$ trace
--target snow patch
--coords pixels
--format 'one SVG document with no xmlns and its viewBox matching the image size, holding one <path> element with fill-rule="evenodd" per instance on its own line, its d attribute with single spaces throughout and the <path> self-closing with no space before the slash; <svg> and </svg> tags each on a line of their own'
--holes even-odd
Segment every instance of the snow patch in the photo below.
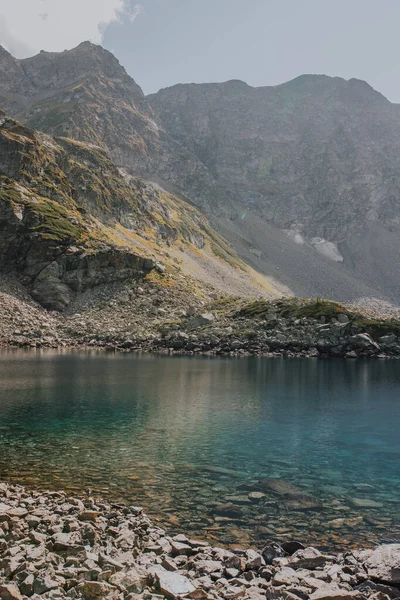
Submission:
<svg viewBox="0 0 400 600">
<path fill-rule="evenodd" d="M 285 232 L 291 240 L 292 239 L 296 244 L 303 245 L 305 242 L 304 238 L 303 236 L 298 229 L 291 229 L 289 230 L 285 230 Z"/>
<path fill-rule="evenodd" d="M 326 257 L 336 262 L 343 262 L 344 258 L 339 251 L 337 246 L 335 243 L 328 241 L 323 238 L 317 237 L 313 237 L 310 241 L 311 246 L 321 254 Z"/>
</svg>

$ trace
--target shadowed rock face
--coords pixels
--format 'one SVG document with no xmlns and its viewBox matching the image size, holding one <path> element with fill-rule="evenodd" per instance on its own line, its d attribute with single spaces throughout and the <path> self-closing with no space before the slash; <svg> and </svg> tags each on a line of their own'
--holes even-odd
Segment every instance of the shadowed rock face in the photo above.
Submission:
<svg viewBox="0 0 400 600">
<path fill-rule="evenodd" d="M 31 207 L 0 200 L 0 271 L 8 273 L 19 273 L 30 289 L 32 297 L 46 308 L 61 311 L 67 307 L 74 295 L 101 284 L 135 279 L 151 270 L 155 266 L 152 260 L 124 250 L 105 246 L 91 251 L 81 246 L 77 248 L 71 245 L 77 241 L 70 237 L 63 237 L 50 239 L 48 235 L 39 233 L 45 222 L 43 215 L 34 213 Z"/>
<path fill-rule="evenodd" d="M 363 81 L 308 75 L 275 87 L 253 88 L 240 81 L 232 81 L 220 84 L 180 85 L 165 89 L 147 98 L 160 117 L 168 133 L 192 151 L 204 164 L 236 205 L 233 215 L 230 206 L 218 206 L 223 214 L 218 225 L 245 259 L 263 272 L 270 274 L 275 269 L 282 271 L 278 276 L 298 294 L 333 296 L 345 300 L 364 295 L 387 295 L 393 300 L 400 300 L 398 252 L 400 213 L 400 153 L 400 107 L 392 104 Z"/>
<path fill-rule="evenodd" d="M 400 216 L 397 197 L 400 187 L 400 158 L 396 150 L 400 142 L 400 110 L 362 81 L 309 75 L 300 77 L 281 86 L 253 88 L 239 81 L 232 81 L 222 84 L 178 85 L 149 96 L 149 102 L 160 116 L 168 132 L 192 151 L 236 199 L 268 220 L 283 228 L 294 228 L 310 238 L 318 236 L 339 243 L 344 241 L 355 227 L 374 220 L 397 228 Z"/>
</svg>

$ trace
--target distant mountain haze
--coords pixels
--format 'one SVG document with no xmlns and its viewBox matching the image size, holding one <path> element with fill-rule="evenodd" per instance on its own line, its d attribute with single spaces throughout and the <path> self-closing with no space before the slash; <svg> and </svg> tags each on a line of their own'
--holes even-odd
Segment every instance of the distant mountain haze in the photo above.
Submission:
<svg viewBox="0 0 400 600">
<path fill-rule="evenodd" d="M 327 296 L 343 301 L 366 297 L 381 297 L 398 303 L 400 299 L 400 152 L 400 106 L 391 103 L 366 83 L 356 79 L 347 80 L 319 75 L 304 75 L 279 86 L 254 88 L 240 81 L 204 84 L 179 84 L 147 97 L 110 52 L 85 41 L 75 49 L 59 53 L 42 52 L 31 58 L 18 60 L 0 48 L 0 108 L 30 127 L 52 135 L 68 137 L 98 145 L 108 152 L 115 163 L 132 175 L 158 183 L 195 205 L 207 214 L 216 228 L 230 241 L 244 260 L 261 273 L 278 279 L 294 293 L 305 296 Z"/>
</svg>

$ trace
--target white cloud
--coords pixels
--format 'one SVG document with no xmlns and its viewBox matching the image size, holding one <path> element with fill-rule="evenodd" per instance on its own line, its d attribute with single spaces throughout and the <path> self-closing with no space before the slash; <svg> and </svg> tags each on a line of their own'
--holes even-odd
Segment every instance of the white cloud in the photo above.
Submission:
<svg viewBox="0 0 400 600">
<path fill-rule="evenodd" d="M 17 38 L 11 33 L 3 16 L 0 16 L 0 44 L 8 50 L 12 55 L 20 57 L 21 56 L 27 56 L 33 54 L 34 50 L 22 41 Z"/>
<path fill-rule="evenodd" d="M 126 11 L 126 13 L 130 21 L 132 22 L 142 13 L 144 8 L 142 4 L 136 4 L 131 2 L 129 3 L 125 3 Z"/>
<path fill-rule="evenodd" d="M 0 43 L 11 53 L 20 58 L 32 55 L 43 49 L 49 51 L 60 51 L 74 47 L 84 40 L 89 40 L 95 43 L 102 43 L 102 33 L 107 25 L 114 21 L 119 21 L 125 17 L 133 21 L 140 13 L 142 6 L 133 0 L 1 0 L 0 35 Z"/>
</svg>

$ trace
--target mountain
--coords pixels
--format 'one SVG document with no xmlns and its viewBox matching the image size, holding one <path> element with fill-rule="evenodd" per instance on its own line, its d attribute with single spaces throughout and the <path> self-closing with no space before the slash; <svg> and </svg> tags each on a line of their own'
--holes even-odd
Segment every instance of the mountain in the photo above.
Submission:
<svg viewBox="0 0 400 600">
<path fill-rule="evenodd" d="M 280 277 L 295 293 L 309 295 L 326 295 L 347 301 L 361 295 L 382 295 L 396 301 L 400 300 L 399 236 L 400 214 L 400 107 L 392 104 L 363 81 L 306 75 L 279 86 L 253 88 L 238 80 L 220 84 L 177 85 L 147 97 L 170 136 L 192 151 L 229 195 L 236 208 L 234 215 L 230 205 L 217 222 L 221 231 L 234 243 L 240 254 L 262 272 L 269 273 L 278 268 Z"/>
<path fill-rule="evenodd" d="M 305 75 L 280 86 L 253 88 L 238 80 L 219 84 L 184 84 L 171 87 L 147 97 L 110 52 L 85 41 L 75 49 L 59 53 L 43 52 L 29 59 L 18 60 L 0 48 L 0 107 L 31 130 L 45 132 L 65 149 L 65 139 L 96 148 L 113 163 L 115 168 L 147 185 L 158 185 L 179 203 L 179 210 L 197 207 L 210 223 L 247 264 L 252 282 L 257 271 L 276 289 L 288 290 L 297 295 L 330 297 L 342 301 L 350 301 L 365 297 L 376 297 L 400 303 L 399 225 L 400 165 L 400 110 L 363 81 L 312 75 Z M 89 213 L 104 220 L 104 210 L 92 200 Z"/>
<path fill-rule="evenodd" d="M 31 58 L 17 60 L 0 47 L 0 72 L 7 74 L 0 82 L 0 107 L 7 113 L 32 128 L 54 135 L 63 136 L 98 145 L 109 152 L 116 164 L 136 176 L 142 176 L 162 184 L 172 192 L 177 191 L 193 194 L 205 204 L 218 194 L 218 187 L 206 167 L 187 149 L 167 134 L 139 87 L 111 53 L 101 47 L 88 42 L 84 42 L 75 49 L 58 53 L 42 52 Z"/>
</svg>

